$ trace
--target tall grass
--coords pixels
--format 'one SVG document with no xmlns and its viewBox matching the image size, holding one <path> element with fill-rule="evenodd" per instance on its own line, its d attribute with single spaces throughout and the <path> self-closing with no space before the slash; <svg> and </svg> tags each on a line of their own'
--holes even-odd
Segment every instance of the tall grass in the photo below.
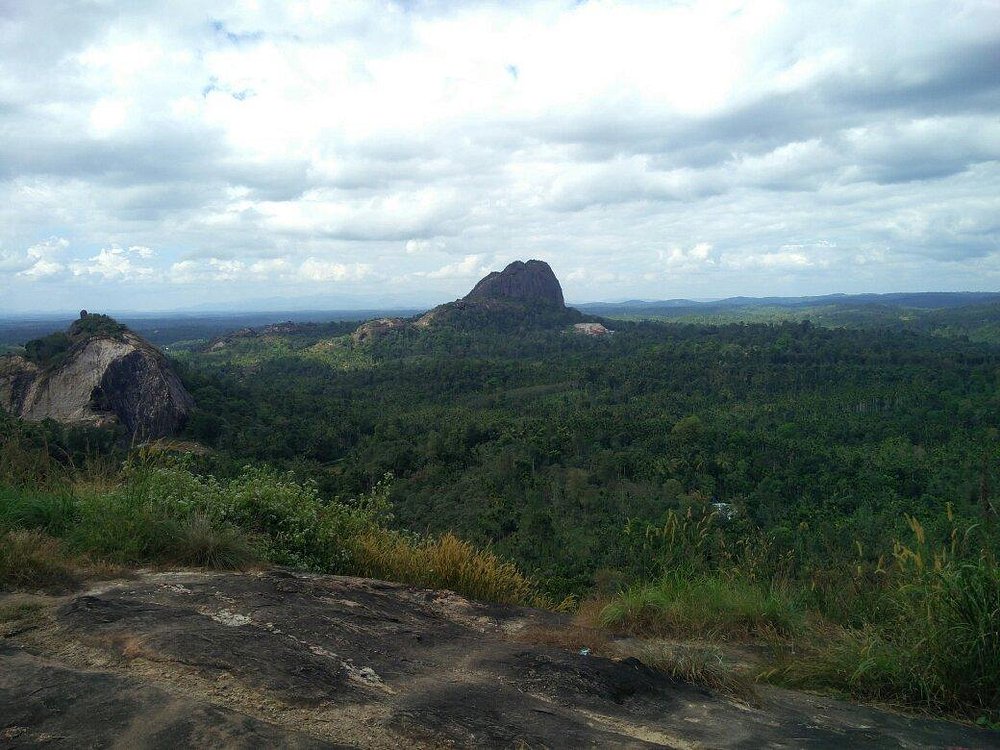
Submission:
<svg viewBox="0 0 1000 750">
<path fill-rule="evenodd" d="M 789 594 L 767 585 L 742 579 L 727 579 L 717 575 L 701 574 L 690 577 L 680 574 L 671 574 L 653 583 L 633 586 L 615 597 L 600 613 L 601 624 L 616 631 L 634 635 L 673 636 L 677 635 L 716 638 L 751 635 L 762 636 L 769 635 L 792 636 L 801 633 L 805 626 L 805 611 Z"/>
<path fill-rule="evenodd" d="M 0 588 L 63 589 L 76 584 L 78 580 L 77 564 L 67 552 L 60 541 L 38 531 L 18 530 L 0 534 Z"/>
<path fill-rule="evenodd" d="M 789 557 L 776 552 L 757 531 L 736 538 L 719 535 L 713 515 L 669 514 L 665 523 L 642 535 L 652 580 L 630 586 L 610 599 L 600 611 L 599 621 L 613 630 L 639 636 L 678 636 L 716 639 L 751 638 L 786 646 L 778 649 L 778 663 L 762 670 L 762 678 L 792 685 L 831 690 L 859 699 L 886 702 L 922 710 L 996 721 L 1000 716 L 1000 569 L 992 552 L 996 541 L 973 523 L 961 526 L 949 509 L 933 538 L 916 518 L 906 517 L 910 539 L 898 541 L 872 562 L 857 544 L 858 561 L 795 573 Z"/>
<path fill-rule="evenodd" d="M 471 597 L 504 604 L 540 603 L 534 584 L 511 563 L 447 534 L 439 538 L 417 538 L 389 530 L 388 481 L 383 481 L 371 493 L 352 501 L 324 500 L 315 485 L 263 467 L 246 467 L 237 477 L 224 481 L 195 474 L 157 452 L 137 451 L 121 470 L 97 475 L 50 464 L 43 446 L 30 447 L 19 441 L 0 441 L 0 466 L 8 466 L 7 474 L 0 474 L 0 529 L 5 557 L 0 558 L 0 587 L 39 588 L 74 581 L 73 567 L 87 560 L 122 566 L 153 565 L 189 565 L 236 569 L 264 561 L 310 570 L 373 576 L 416 585 L 451 589 Z M 47 479 L 41 486 L 25 479 L 35 466 L 44 468 Z"/>
<path fill-rule="evenodd" d="M 860 698 L 901 703 L 933 711 L 988 717 L 994 721 L 1000 717 L 1000 568 L 986 549 L 974 558 L 956 556 L 959 537 L 956 529 L 948 543 L 936 545 L 929 543 L 921 523 L 910 517 L 913 540 L 908 544 L 897 541 L 893 552 L 894 566 L 887 574 L 888 582 L 881 593 L 881 617 L 854 628 L 836 630 L 795 662 L 785 665 L 778 676 L 791 684 L 839 689 Z"/>
<path fill-rule="evenodd" d="M 356 538 L 354 567 L 359 575 L 392 580 L 425 587 L 451 589 L 473 598 L 500 604 L 532 604 L 540 601 L 534 583 L 526 577 L 511 563 L 500 559 L 489 551 L 480 550 L 450 534 L 423 540 L 414 540 L 406 536 L 381 530 L 370 530 Z"/>
</svg>

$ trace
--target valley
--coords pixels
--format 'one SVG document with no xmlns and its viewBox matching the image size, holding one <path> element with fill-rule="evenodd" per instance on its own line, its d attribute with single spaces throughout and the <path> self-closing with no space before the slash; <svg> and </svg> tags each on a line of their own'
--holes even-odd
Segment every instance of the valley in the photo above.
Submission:
<svg viewBox="0 0 1000 750">
<path fill-rule="evenodd" d="M 631 661 L 725 701 L 769 701 L 791 687 L 990 726 L 998 717 L 1000 544 L 993 489 L 1000 455 L 1000 349 L 986 337 L 886 323 L 881 317 L 857 325 L 752 319 L 720 323 L 596 317 L 565 307 L 548 265 L 517 264 L 476 287 L 475 294 L 409 318 L 264 322 L 172 340 L 169 323 L 158 327 L 168 357 L 158 378 L 181 383 L 190 402 L 180 427 L 138 441 L 129 412 L 109 413 L 104 422 L 0 417 L 0 582 L 12 634 L 65 628 L 65 607 L 57 611 L 20 594 L 71 595 L 149 565 L 183 578 L 185 570 L 261 570 L 249 578 L 213 579 L 241 586 L 275 566 L 443 590 L 505 607 L 531 607 L 544 632 L 535 641 L 611 663 Z M 6 360 L 29 363 L 51 391 L 93 346 L 123 337 L 141 349 L 150 345 L 102 315 L 83 318 L 62 334 L 29 341 Z M 579 741 L 627 747 L 651 737 L 651 715 L 641 719 L 613 710 L 613 722 L 596 725 L 591 712 Z M 522 735 L 497 723 L 476 729 L 458 720 L 456 743 L 473 744 L 476 731 L 498 732 L 496 746 L 519 737 L 531 746 L 560 746 L 554 737 Z M 715 747 L 738 741 L 718 734 L 690 737 L 676 723 L 655 729 L 663 743 Z M 981 303 L 907 313 L 913 321 L 982 317 Z M 101 376 L 100 403 L 141 404 Z M 117 615 L 122 642 L 150 643 L 140 625 Z M 131 663 L 128 648 L 111 644 L 111 659 Z M 780 748 L 787 735 L 748 740 Z M 174 336 L 191 336 L 190 321 L 180 321 Z M 266 702 L 297 702 L 293 695 L 260 697 Z M 894 720 L 878 719 L 878 743 Z M 18 369 L 5 387 L 17 397 Z M 584 335 L 603 320 L 605 335 Z"/>
</svg>

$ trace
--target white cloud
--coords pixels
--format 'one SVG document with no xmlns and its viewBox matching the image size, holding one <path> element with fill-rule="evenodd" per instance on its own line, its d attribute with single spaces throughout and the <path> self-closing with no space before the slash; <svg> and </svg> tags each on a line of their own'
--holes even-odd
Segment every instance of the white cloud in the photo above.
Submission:
<svg viewBox="0 0 1000 750">
<path fill-rule="evenodd" d="M 673 272 L 679 268 L 694 268 L 715 265 L 716 261 L 713 255 L 713 248 L 711 244 L 706 242 L 701 242 L 686 250 L 679 247 L 674 247 L 667 250 L 659 250 L 658 255 L 659 259 Z"/>
<path fill-rule="evenodd" d="M 484 256 L 479 254 L 465 256 L 462 260 L 447 264 L 433 271 L 416 274 L 432 279 L 466 279 L 477 278 L 486 274 L 489 269 L 483 264 Z"/>
<path fill-rule="evenodd" d="M 416 239 L 408 239 L 405 244 L 405 252 L 409 255 L 425 255 L 431 253 L 441 252 L 446 246 L 444 242 L 440 240 Z"/>
<path fill-rule="evenodd" d="M 29 281 L 41 279 L 70 298 L 79 285 L 106 290 L 109 305 L 125 299 L 133 279 L 180 305 L 202 303 L 197 284 L 224 281 L 234 296 L 295 295 L 308 286 L 345 280 L 372 305 L 384 298 L 389 278 L 423 304 L 451 297 L 477 275 L 517 257 L 545 256 L 562 275 L 569 298 L 679 296 L 976 287 L 990 278 L 1000 240 L 1000 86 L 990 65 L 1000 37 L 1000 14 L 984 0 L 917 0 L 902 11 L 892 3 L 756 0 L 491 4 L 179 2 L 161 5 L 113 0 L 53 15 L 44 3 L 15 3 L 8 23 L 19 32 L 0 37 L 4 74 L 0 79 L 0 248 L 0 271 L 12 280 L 4 296 L 13 308 L 38 305 Z M 68 243 L 52 252 L 28 252 L 54 235 Z M 865 278 L 844 273 L 864 256 Z M 140 244 L 108 247 L 108 238 L 124 237 Z"/>
<path fill-rule="evenodd" d="M 368 264 L 359 263 L 347 264 L 313 258 L 308 258 L 301 265 L 298 270 L 299 275 L 306 280 L 314 282 L 327 282 L 358 281 L 364 279 L 372 274 L 372 267 Z"/>
<path fill-rule="evenodd" d="M 57 237 L 53 237 L 28 247 L 26 253 L 26 264 L 16 275 L 32 279 L 42 279 L 54 277 L 62 273 L 66 267 L 59 259 L 64 255 L 70 243 L 65 238 Z"/>
<path fill-rule="evenodd" d="M 288 275 L 292 268 L 291 263 L 285 258 L 272 258 L 257 261 L 250 264 L 249 269 L 251 274 L 267 279 L 276 279 L 284 277 Z"/>
<path fill-rule="evenodd" d="M 96 103 L 90 113 L 90 123 L 92 132 L 99 137 L 109 136 L 123 127 L 128 119 L 129 111 L 129 106 L 127 102 L 119 99 L 109 99 L 105 98 Z"/>
<path fill-rule="evenodd" d="M 154 272 L 153 267 L 136 264 L 135 259 L 151 259 L 153 252 L 146 246 L 133 246 L 126 248 L 114 244 L 107 248 L 102 248 L 97 254 L 84 261 L 73 261 L 68 265 L 74 276 L 98 276 L 106 280 L 127 280 L 151 277 Z"/>
<path fill-rule="evenodd" d="M 739 270 L 755 268 L 759 269 L 792 270 L 807 268 L 815 264 L 806 253 L 799 251 L 781 250 L 761 253 L 754 253 L 737 256 L 728 256 L 723 260 L 727 266 Z"/>
</svg>

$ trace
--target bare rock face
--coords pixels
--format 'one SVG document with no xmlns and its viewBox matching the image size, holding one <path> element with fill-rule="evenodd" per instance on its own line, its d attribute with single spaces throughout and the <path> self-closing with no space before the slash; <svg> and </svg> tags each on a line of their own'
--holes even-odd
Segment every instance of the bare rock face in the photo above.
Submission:
<svg viewBox="0 0 1000 750">
<path fill-rule="evenodd" d="M 41 609 L 0 629 L 0 675 L 0 748 L 363 748 L 367 750 L 466 748 L 596 748 L 622 750 L 666 748 L 813 748 L 996 748 L 995 734 L 975 727 L 901 716 L 815 696 L 762 687 L 752 706 L 677 680 L 616 649 L 601 655 L 589 653 L 591 631 L 572 627 L 568 617 L 535 610 L 480 604 L 448 592 L 425 590 L 365 579 L 274 571 L 243 573 L 178 572 L 139 573 L 127 581 L 100 584 L 76 595 L 32 598 Z M 553 636 L 570 650 L 545 644 Z"/>
<path fill-rule="evenodd" d="M 579 311 L 566 307 L 560 284 L 548 263 L 537 260 L 511 262 L 503 271 L 494 271 L 479 281 L 465 297 L 438 306 L 411 321 L 395 318 L 384 318 L 363 323 L 352 335 L 356 344 L 369 341 L 392 330 L 411 327 L 417 330 L 426 330 L 441 327 L 453 327 L 464 330 L 492 329 L 498 331 L 515 332 L 533 329 L 559 328 L 582 321 L 584 317 Z"/>
<path fill-rule="evenodd" d="M 113 333 L 80 334 L 71 328 L 66 350 L 50 361 L 39 364 L 20 356 L 11 356 L 0 359 L 0 407 L 17 417 L 31 421 L 50 419 L 67 424 L 98 426 L 121 425 L 129 436 L 146 439 L 172 435 L 182 428 L 195 404 L 161 352 L 137 335 L 126 329 Z"/>
<path fill-rule="evenodd" d="M 526 262 L 516 261 L 511 263 L 501 272 L 492 272 L 481 280 L 463 300 L 470 301 L 479 301 L 503 299 L 532 303 L 561 308 L 565 305 L 562 291 L 558 280 L 549 265 L 543 261 L 530 260 Z"/>
<path fill-rule="evenodd" d="M 577 310 L 566 307 L 561 287 L 558 280 L 547 263 L 537 260 L 511 262 L 502 272 L 492 272 L 478 282 L 469 294 L 455 301 L 437 306 L 413 322 L 416 329 L 425 329 L 442 325 L 468 329 L 490 328 L 512 332 L 534 328 L 554 328 L 569 325 L 583 320 L 583 315 Z"/>
<path fill-rule="evenodd" d="M 613 333 L 613 332 L 600 323 L 592 322 L 574 323 L 573 331 L 579 334 L 591 336 L 606 336 Z"/>
<path fill-rule="evenodd" d="M 260 328 L 246 327 L 229 332 L 210 341 L 205 350 L 210 351 L 218 351 L 238 340 L 272 336 L 282 336 L 311 333 L 318 327 L 316 323 L 298 323 L 291 321 L 285 321 L 266 325 Z"/>
</svg>

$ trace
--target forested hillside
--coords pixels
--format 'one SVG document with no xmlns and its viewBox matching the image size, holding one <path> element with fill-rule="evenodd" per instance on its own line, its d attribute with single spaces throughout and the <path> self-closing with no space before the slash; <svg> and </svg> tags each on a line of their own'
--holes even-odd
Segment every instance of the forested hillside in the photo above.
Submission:
<svg viewBox="0 0 1000 750">
<path fill-rule="evenodd" d="M 129 446 L 113 431 L 0 419 L 0 587 L 63 585 L 104 566 L 164 564 L 238 567 L 259 561 L 450 588 L 490 601 L 575 609 L 584 631 L 749 645 L 759 656 L 743 667 L 712 645 L 677 652 L 647 651 L 640 658 L 669 673 L 727 690 L 747 690 L 751 679 L 805 686 L 994 724 L 1000 717 L 1000 531 L 993 494 L 1000 483 L 1000 347 L 959 335 L 884 327 L 820 327 L 808 321 L 719 325 L 615 321 L 613 335 L 585 336 L 553 317 L 499 307 L 455 314 L 426 327 L 407 324 L 353 337 L 354 323 L 277 324 L 171 345 L 172 362 L 197 404 L 179 441 Z"/>
<path fill-rule="evenodd" d="M 961 517 L 979 518 L 997 480 L 995 463 L 1000 423 L 1000 352 L 986 345 L 902 331 L 819 328 L 807 323 L 710 326 L 623 322 L 613 337 L 597 339 L 556 330 L 403 331 L 360 346 L 343 337 L 292 336 L 234 341 L 221 349 L 180 353 L 181 371 L 199 406 L 189 436 L 218 450 L 204 461 L 213 472 L 232 473 L 248 459 L 291 468 L 330 495 L 365 492 L 389 472 L 397 521 L 404 528 L 437 532 L 452 530 L 509 556 L 548 583 L 553 593 L 583 592 L 600 569 L 639 574 L 648 561 L 637 545 L 635 530 L 672 510 L 712 511 L 712 503 L 732 504 L 732 526 L 760 528 L 802 568 L 882 552 L 911 513 L 942 529 L 949 504 Z"/>
</svg>

